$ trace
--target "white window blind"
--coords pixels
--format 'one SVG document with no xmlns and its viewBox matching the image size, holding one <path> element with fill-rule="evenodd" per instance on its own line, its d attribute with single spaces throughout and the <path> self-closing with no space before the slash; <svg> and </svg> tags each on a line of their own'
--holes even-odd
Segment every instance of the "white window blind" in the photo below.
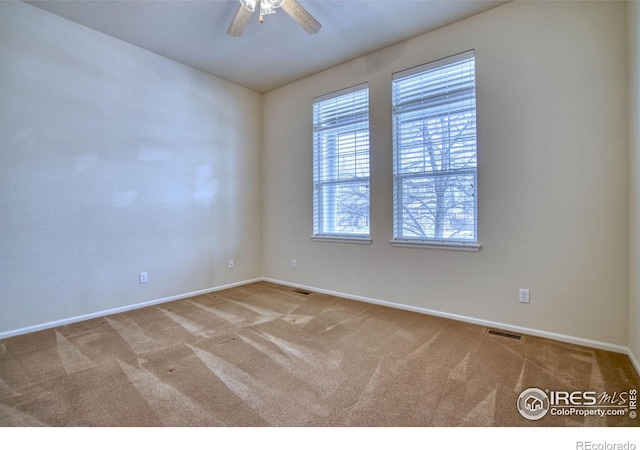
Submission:
<svg viewBox="0 0 640 450">
<path fill-rule="evenodd" d="M 393 101 L 394 202 L 394 242 L 399 243 L 463 245 L 477 243 L 477 158 L 476 135 L 475 54 L 471 51 L 422 66 L 394 74 L 392 87 Z"/>
<path fill-rule="evenodd" d="M 320 238 L 335 238 L 368 239 L 370 234 L 369 157 L 369 92 L 367 83 L 313 99 L 313 161 L 314 224 L 313 237 Z"/>
</svg>

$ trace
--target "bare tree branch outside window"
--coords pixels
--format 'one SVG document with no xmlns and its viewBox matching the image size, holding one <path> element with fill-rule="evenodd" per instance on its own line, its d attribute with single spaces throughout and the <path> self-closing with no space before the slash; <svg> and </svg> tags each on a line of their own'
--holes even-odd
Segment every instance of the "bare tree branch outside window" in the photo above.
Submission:
<svg viewBox="0 0 640 450">
<path fill-rule="evenodd" d="M 395 233 L 397 238 L 425 240 L 476 240 L 476 173 L 477 165 L 475 92 L 473 70 L 473 61 L 466 60 L 462 68 L 456 63 L 417 75 L 406 82 L 407 98 L 405 105 L 395 105 L 394 123 Z M 423 82 L 422 91 L 415 88 Z M 395 89 L 404 89 L 401 84 Z M 403 91 L 397 96 L 402 97 Z"/>
</svg>

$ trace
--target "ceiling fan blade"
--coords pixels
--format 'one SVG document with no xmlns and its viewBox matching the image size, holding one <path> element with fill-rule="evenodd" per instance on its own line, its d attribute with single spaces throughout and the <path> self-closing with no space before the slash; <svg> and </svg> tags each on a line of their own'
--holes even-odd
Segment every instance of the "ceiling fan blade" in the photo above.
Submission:
<svg viewBox="0 0 640 450">
<path fill-rule="evenodd" d="M 234 37 L 237 37 L 241 35 L 246 27 L 249 20 L 253 12 L 246 8 L 241 4 L 235 16 L 230 25 L 229 29 L 227 30 L 227 34 Z"/>
<path fill-rule="evenodd" d="M 284 0 L 281 8 L 296 21 L 299 25 L 303 27 L 308 34 L 315 34 L 322 28 L 321 24 L 314 18 L 295 0 Z"/>
</svg>

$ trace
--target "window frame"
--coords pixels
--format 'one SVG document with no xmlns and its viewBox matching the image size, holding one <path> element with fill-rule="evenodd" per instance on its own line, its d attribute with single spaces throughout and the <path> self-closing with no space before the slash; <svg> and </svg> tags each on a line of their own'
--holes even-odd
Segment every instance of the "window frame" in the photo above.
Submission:
<svg viewBox="0 0 640 450">
<path fill-rule="evenodd" d="M 477 110 L 476 101 L 477 97 L 475 59 L 474 49 L 461 53 L 412 68 L 394 73 L 392 77 L 393 177 L 393 237 L 390 242 L 392 246 L 403 247 L 414 247 L 472 251 L 479 251 L 481 246 L 478 240 L 478 171 Z M 472 95 L 474 124 L 473 134 L 475 166 L 444 171 L 428 170 L 403 171 L 399 169 L 406 160 L 402 160 L 401 150 L 407 147 L 399 144 L 401 132 L 399 130 L 400 114 L 406 114 L 409 109 L 408 105 L 417 102 L 418 106 L 412 107 L 411 111 L 425 111 L 434 104 L 429 102 L 430 95 L 415 96 L 407 103 L 397 103 L 397 82 L 438 70 L 453 64 L 473 60 L 473 72 Z M 404 181 L 411 178 L 434 179 L 441 176 L 454 177 L 470 176 L 472 180 L 472 194 L 465 197 L 466 202 L 470 196 L 473 200 L 473 205 L 470 209 L 473 219 L 473 235 L 472 239 L 408 236 L 402 233 L 400 216 L 405 204 L 402 186 Z M 450 104 L 460 101 L 460 97 L 454 97 L 452 101 L 447 94 L 447 112 Z M 471 111 L 468 106 L 465 111 Z M 429 198 L 424 196 L 420 199 Z"/>
<path fill-rule="evenodd" d="M 313 98 L 313 227 L 311 239 L 317 241 L 367 244 L 371 244 L 371 204 L 370 171 L 370 93 L 368 81 Z M 325 189 L 340 189 L 350 185 L 363 187 L 363 182 L 366 187 L 366 223 L 367 233 L 337 231 L 326 225 L 332 220 L 337 220 L 330 211 L 338 208 L 337 197 L 334 202 L 326 200 L 333 195 L 328 193 Z M 318 122 L 317 110 L 323 102 L 327 102 L 358 93 L 366 90 L 366 113 L 361 111 L 355 118 L 351 116 L 343 121 L 339 118 L 330 123 Z M 354 158 L 353 166 L 354 176 L 350 178 L 343 177 L 339 174 L 332 177 L 326 173 L 335 173 L 339 171 L 340 159 L 337 155 L 327 156 L 326 144 L 321 143 L 323 137 L 330 135 L 334 129 L 333 140 L 338 140 L 341 134 L 353 134 L 354 143 L 345 156 Z M 356 135 L 360 133 L 366 133 L 366 176 L 359 176 L 354 173 L 361 169 L 358 161 L 362 151 L 358 148 L 363 145 Z M 339 146 L 334 143 L 336 153 Z M 364 123 L 367 128 L 361 128 Z M 361 121 L 362 116 L 367 118 Z"/>
</svg>

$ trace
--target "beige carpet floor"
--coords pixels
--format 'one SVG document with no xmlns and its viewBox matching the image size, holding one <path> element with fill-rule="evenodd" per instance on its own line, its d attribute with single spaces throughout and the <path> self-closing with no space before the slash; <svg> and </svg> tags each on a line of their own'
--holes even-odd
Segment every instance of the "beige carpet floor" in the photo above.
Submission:
<svg viewBox="0 0 640 450">
<path fill-rule="evenodd" d="M 520 340 L 489 334 L 485 327 L 314 293 L 299 293 L 293 288 L 262 282 L 2 340 L 0 340 L 0 426 L 101 426 L 106 427 L 207 426 L 639 426 L 640 420 L 628 417 L 560 416 L 549 414 L 537 421 L 527 420 L 517 410 L 517 398 L 523 390 L 532 387 L 554 391 L 588 391 L 623 393 L 640 388 L 640 379 L 625 355 L 528 336 Z"/>
</svg>

